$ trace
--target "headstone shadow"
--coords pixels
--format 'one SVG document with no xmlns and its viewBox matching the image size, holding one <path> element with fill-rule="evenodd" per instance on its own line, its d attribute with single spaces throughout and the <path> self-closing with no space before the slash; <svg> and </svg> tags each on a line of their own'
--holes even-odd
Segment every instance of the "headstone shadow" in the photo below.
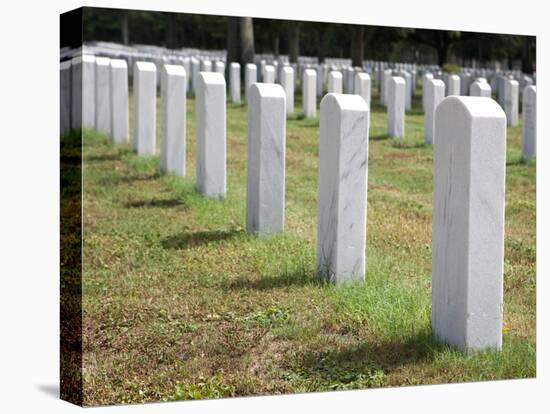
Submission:
<svg viewBox="0 0 550 414">
<path fill-rule="evenodd" d="M 268 290 L 285 288 L 294 286 L 319 285 L 321 284 L 313 277 L 313 273 L 310 274 L 303 271 L 297 271 L 299 272 L 278 274 L 256 278 L 248 277 L 243 277 L 231 280 L 226 282 L 224 287 L 229 290 L 249 290 L 268 291 Z"/>
<path fill-rule="evenodd" d="M 385 375 L 408 365 L 431 362 L 436 354 L 448 348 L 448 346 L 437 342 L 432 336 L 430 330 L 424 330 L 414 335 L 393 340 L 388 340 L 374 343 L 364 342 L 336 350 L 321 352 L 306 351 L 298 357 L 297 364 L 294 369 L 298 370 L 301 377 L 325 384 L 338 384 L 342 386 L 354 382 L 364 383 L 366 387 L 377 386 L 376 375 L 381 373 Z"/>
<path fill-rule="evenodd" d="M 206 244 L 224 242 L 222 241 L 230 240 L 244 234 L 244 230 L 240 229 L 233 229 L 229 230 L 213 230 L 194 232 L 186 232 L 167 237 L 161 243 L 164 249 L 168 249 L 183 250 Z"/>
<path fill-rule="evenodd" d="M 152 199 L 138 200 L 129 201 L 125 203 L 125 208 L 161 208 L 180 207 L 186 209 L 190 208 L 180 199 L 175 198 L 167 199 L 156 199 Z"/>
</svg>

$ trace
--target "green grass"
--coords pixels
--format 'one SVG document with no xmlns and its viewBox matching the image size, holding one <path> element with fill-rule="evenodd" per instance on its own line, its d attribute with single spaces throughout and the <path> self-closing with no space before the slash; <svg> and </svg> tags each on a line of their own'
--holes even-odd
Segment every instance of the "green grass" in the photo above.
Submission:
<svg viewBox="0 0 550 414">
<path fill-rule="evenodd" d="M 318 119 L 303 119 L 299 113 L 301 99 L 296 102 L 297 113 L 287 120 L 286 224 L 284 234 L 261 239 L 245 233 L 247 106 L 227 104 L 227 198 L 220 200 L 202 198 L 195 190 L 195 161 L 194 100 L 187 100 L 187 178 L 160 175 L 158 157 L 136 157 L 130 145 L 115 147 L 94 131 L 84 131 L 84 181 L 83 328 L 85 405 L 220 397 L 529 377 L 535 376 L 535 162 L 520 163 L 520 127 L 508 128 L 508 161 L 507 166 L 504 317 L 503 352 L 463 353 L 434 341 L 430 333 L 432 160 L 432 148 L 423 144 L 423 119 L 416 96 L 414 110 L 407 116 L 406 137 L 402 144 L 386 137 L 386 115 L 374 93 L 370 127 L 367 252 L 367 274 L 365 283 L 338 287 L 314 281 L 317 199 Z"/>
</svg>

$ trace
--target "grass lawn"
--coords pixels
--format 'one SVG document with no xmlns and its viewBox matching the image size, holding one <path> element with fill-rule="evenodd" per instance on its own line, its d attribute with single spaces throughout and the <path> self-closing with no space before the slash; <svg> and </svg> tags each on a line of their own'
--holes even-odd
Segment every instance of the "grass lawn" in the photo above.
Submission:
<svg viewBox="0 0 550 414">
<path fill-rule="evenodd" d="M 195 122 L 194 99 L 187 100 L 187 178 L 159 175 L 159 157 L 139 157 L 132 152 L 131 145 L 116 147 L 92 130 L 83 132 L 83 325 L 84 401 L 87 405 L 270 394 L 501 379 L 535 376 L 535 163 L 520 163 L 520 127 L 508 128 L 504 289 L 504 343 L 502 352 L 463 353 L 433 341 L 430 332 L 431 294 L 431 225 L 433 148 L 423 144 L 423 118 L 418 95 L 414 100 L 415 109 L 407 114 L 406 138 L 402 143 L 386 137 L 386 115 L 374 88 L 369 147 L 368 185 L 367 275 L 365 283 L 337 287 L 314 280 L 316 230 L 319 120 L 291 116 L 287 121 L 286 198 L 285 234 L 261 239 L 245 234 L 247 106 L 227 103 L 227 197 L 223 200 L 202 198 L 195 190 Z M 296 110 L 301 111 L 301 99 L 297 95 Z"/>
</svg>

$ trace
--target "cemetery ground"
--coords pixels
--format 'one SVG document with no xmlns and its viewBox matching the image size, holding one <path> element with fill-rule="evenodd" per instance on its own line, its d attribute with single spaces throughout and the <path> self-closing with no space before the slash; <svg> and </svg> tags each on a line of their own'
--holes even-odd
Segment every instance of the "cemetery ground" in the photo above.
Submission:
<svg viewBox="0 0 550 414">
<path fill-rule="evenodd" d="M 503 352 L 464 353 L 433 341 L 430 330 L 431 300 L 431 224 L 433 148 L 424 144 L 424 129 L 419 96 L 415 96 L 414 110 L 406 115 L 406 137 L 402 143 L 386 137 L 386 112 L 373 93 L 369 145 L 368 186 L 367 275 L 364 283 L 335 286 L 315 280 L 319 120 L 293 115 L 287 120 L 286 151 L 286 220 L 284 234 L 260 238 L 244 232 L 246 208 L 247 106 L 227 103 L 227 196 L 224 200 L 203 198 L 195 190 L 195 124 L 194 99 L 187 99 L 187 176 L 183 178 L 159 174 L 159 157 L 140 157 L 133 153 L 131 145 L 113 146 L 106 137 L 86 129 L 83 138 L 83 352 L 85 405 L 257 395 L 531 377 L 535 376 L 535 162 L 520 162 L 520 126 L 508 129 L 507 142 Z M 301 100 L 297 95 L 296 113 L 301 112 Z"/>
</svg>

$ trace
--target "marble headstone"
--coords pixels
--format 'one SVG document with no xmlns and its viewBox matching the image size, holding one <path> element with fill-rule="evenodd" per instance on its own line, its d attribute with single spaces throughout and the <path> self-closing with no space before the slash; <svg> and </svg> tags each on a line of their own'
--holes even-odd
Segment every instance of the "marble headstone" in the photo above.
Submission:
<svg viewBox="0 0 550 414">
<path fill-rule="evenodd" d="M 224 197 L 226 192 L 226 85 L 224 77 L 218 73 L 201 72 L 198 76 L 196 102 L 196 178 L 198 192 L 208 197 Z"/>
<path fill-rule="evenodd" d="M 134 150 L 140 155 L 154 155 L 156 151 L 156 74 L 157 70 L 155 64 L 150 62 L 135 61 L 133 71 L 134 114 L 133 118 L 134 126 L 133 130 Z"/>
<path fill-rule="evenodd" d="M 340 71 L 332 71 L 329 73 L 328 82 L 328 93 L 339 93 L 339 94 L 343 93 L 343 77 Z"/>
<path fill-rule="evenodd" d="M 473 82 L 472 82 L 470 86 L 469 95 L 472 96 L 482 97 L 486 97 L 490 98 L 491 96 L 491 87 L 489 83 L 477 80 Z"/>
<path fill-rule="evenodd" d="M 519 95 L 519 83 L 515 80 L 505 79 L 503 83 L 503 96 L 504 110 L 506 114 L 508 126 L 512 126 L 514 127 L 518 125 L 518 117 Z"/>
<path fill-rule="evenodd" d="M 71 73 L 71 60 L 60 62 L 60 135 L 62 136 L 71 131 L 71 115 L 72 110 L 71 105 L 71 99 L 72 93 L 71 82 L 72 78 Z"/>
<path fill-rule="evenodd" d="M 434 119 L 435 111 L 437 107 L 445 97 L 445 85 L 442 80 L 434 79 L 432 80 L 426 80 L 425 89 L 425 114 L 424 118 L 425 126 L 425 144 L 434 145 Z"/>
<path fill-rule="evenodd" d="M 321 101 L 319 156 L 317 253 L 316 273 L 319 278 L 338 283 L 356 280 L 364 280 L 366 263 L 367 180 L 369 112 L 366 102 L 360 96 L 328 93 Z"/>
<path fill-rule="evenodd" d="M 191 86 L 192 92 L 195 96 L 196 94 L 196 82 L 198 78 L 198 75 L 200 71 L 200 60 L 196 58 L 191 58 Z"/>
<path fill-rule="evenodd" d="M 236 62 L 232 62 L 230 66 L 230 85 L 231 99 L 233 103 L 240 103 L 241 99 L 240 95 L 241 91 L 240 83 L 241 79 L 240 70 L 240 64 Z"/>
<path fill-rule="evenodd" d="M 95 78 L 95 101 L 96 105 L 95 114 L 95 129 L 102 134 L 111 135 L 111 114 L 112 114 L 110 102 L 111 98 L 110 87 L 110 59 L 103 57 L 96 57 Z"/>
<path fill-rule="evenodd" d="M 284 227 L 285 189 L 285 163 L 286 95 L 281 85 L 268 83 L 257 83 L 252 85 L 249 92 L 248 113 L 248 141 L 246 229 L 248 233 L 257 233 L 261 235 L 272 233 L 282 232 Z"/>
<path fill-rule="evenodd" d="M 316 72 L 317 70 L 317 95 L 318 97 L 322 96 L 323 92 L 323 91 L 324 69 L 322 65 L 317 65 Z"/>
<path fill-rule="evenodd" d="M 111 116 L 111 136 L 114 144 L 123 144 L 128 143 L 129 139 L 128 94 L 128 68 L 125 59 L 112 59 L 110 62 L 110 86 L 111 100 L 110 104 L 112 113 Z"/>
<path fill-rule="evenodd" d="M 222 61 L 218 60 L 214 62 L 214 64 L 213 71 L 222 74 L 225 78 L 225 63 Z"/>
<path fill-rule="evenodd" d="M 249 63 L 245 65 L 245 96 L 248 102 L 248 91 L 251 85 L 257 82 L 257 67 L 255 64 Z"/>
<path fill-rule="evenodd" d="M 400 138 L 404 138 L 405 134 L 405 91 L 406 85 L 405 80 L 401 77 L 391 77 L 388 83 L 387 100 L 387 111 L 388 115 L 387 119 L 388 125 L 388 135 L 391 137 Z"/>
<path fill-rule="evenodd" d="M 433 74 L 429 73 L 425 73 L 422 77 L 422 109 L 424 113 L 426 110 L 425 99 L 426 93 L 425 95 L 427 81 L 434 79 L 434 78 Z"/>
<path fill-rule="evenodd" d="M 82 55 L 79 54 L 71 59 L 71 129 L 80 129 L 82 126 L 82 93 L 83 89 L 82 80 Z"/>
<path fill-rule="evenodd" d="M 536 95 L 537 93 L 536 86 L 526 86 L 523 92 L 523 98 L 522 115 L 523 119 L 521 140 L 522 158 L 528 160 L 536 157 L 536 138 L 537 134 L 536 127 Z"/>
<path fill-rule="evenodd" d="M 264 66 L 263 77 L 263 83 L 275 83 L 275 70 L 274 66 L 270 65 L 266 65 Z"/>
<path fill-rule="evenodd" d="M 303 76 L 302 94 L 303 104 L 303 111 L 306 118 L 312 117 L 316 117 L 316 71 L 312 69 L 305 69 Z"/>
<path fill-rule="evenodd" d="M 446 91 L 446 96 L 456 95 L 460 95 L 460 78 L 458 75 L 454 74 L 450 74 L 447 78 Z"/>
<path fill-rule="evenodd" d="M 295 88 L 294 69 L 290 66 L 283 66 L 281 73 L 281 85 L 285 91 L 286 97 L 286 111 L 288 115 L 294 113 L 294 94 Z"/>
<path fill-rule="evenodd" d="M 82 128 L 95 128 L 95 56 L 87 54 L 82 55 Z"/>
<path fill-rule="evenodd" d="M 506 117 L 499 105 L 490 98 L 452 96 L 443 100 L 437 108 L 435 118 L 434 172 L 432 262 L 432 331 L 439 340 L 464 350 L 500 349 L 502 345 L 503 269 L 504 261 L 504 218 L 506 143 Z"/>
<path fill-rule="evenodd" d="M 367 109 L 368 107 L 370 111 L 371 91 L 371 79 L 368 73 L 359 72 L 355 74 L 354 89 L 355 87 L 355 94 L 360 95 L 364 99 L 367 104 Z"/>
<path fill-rule="evenodd" d="M 184 67 L 180 65 L 164 65 L 161 72 L 161 143 L 160 166 L 162 172 L 174 174 L 178 176 L 185 176 L 186 170 L 185 158 L 186 150 L 186 96 L 187 74 Z"/>
</svg>

